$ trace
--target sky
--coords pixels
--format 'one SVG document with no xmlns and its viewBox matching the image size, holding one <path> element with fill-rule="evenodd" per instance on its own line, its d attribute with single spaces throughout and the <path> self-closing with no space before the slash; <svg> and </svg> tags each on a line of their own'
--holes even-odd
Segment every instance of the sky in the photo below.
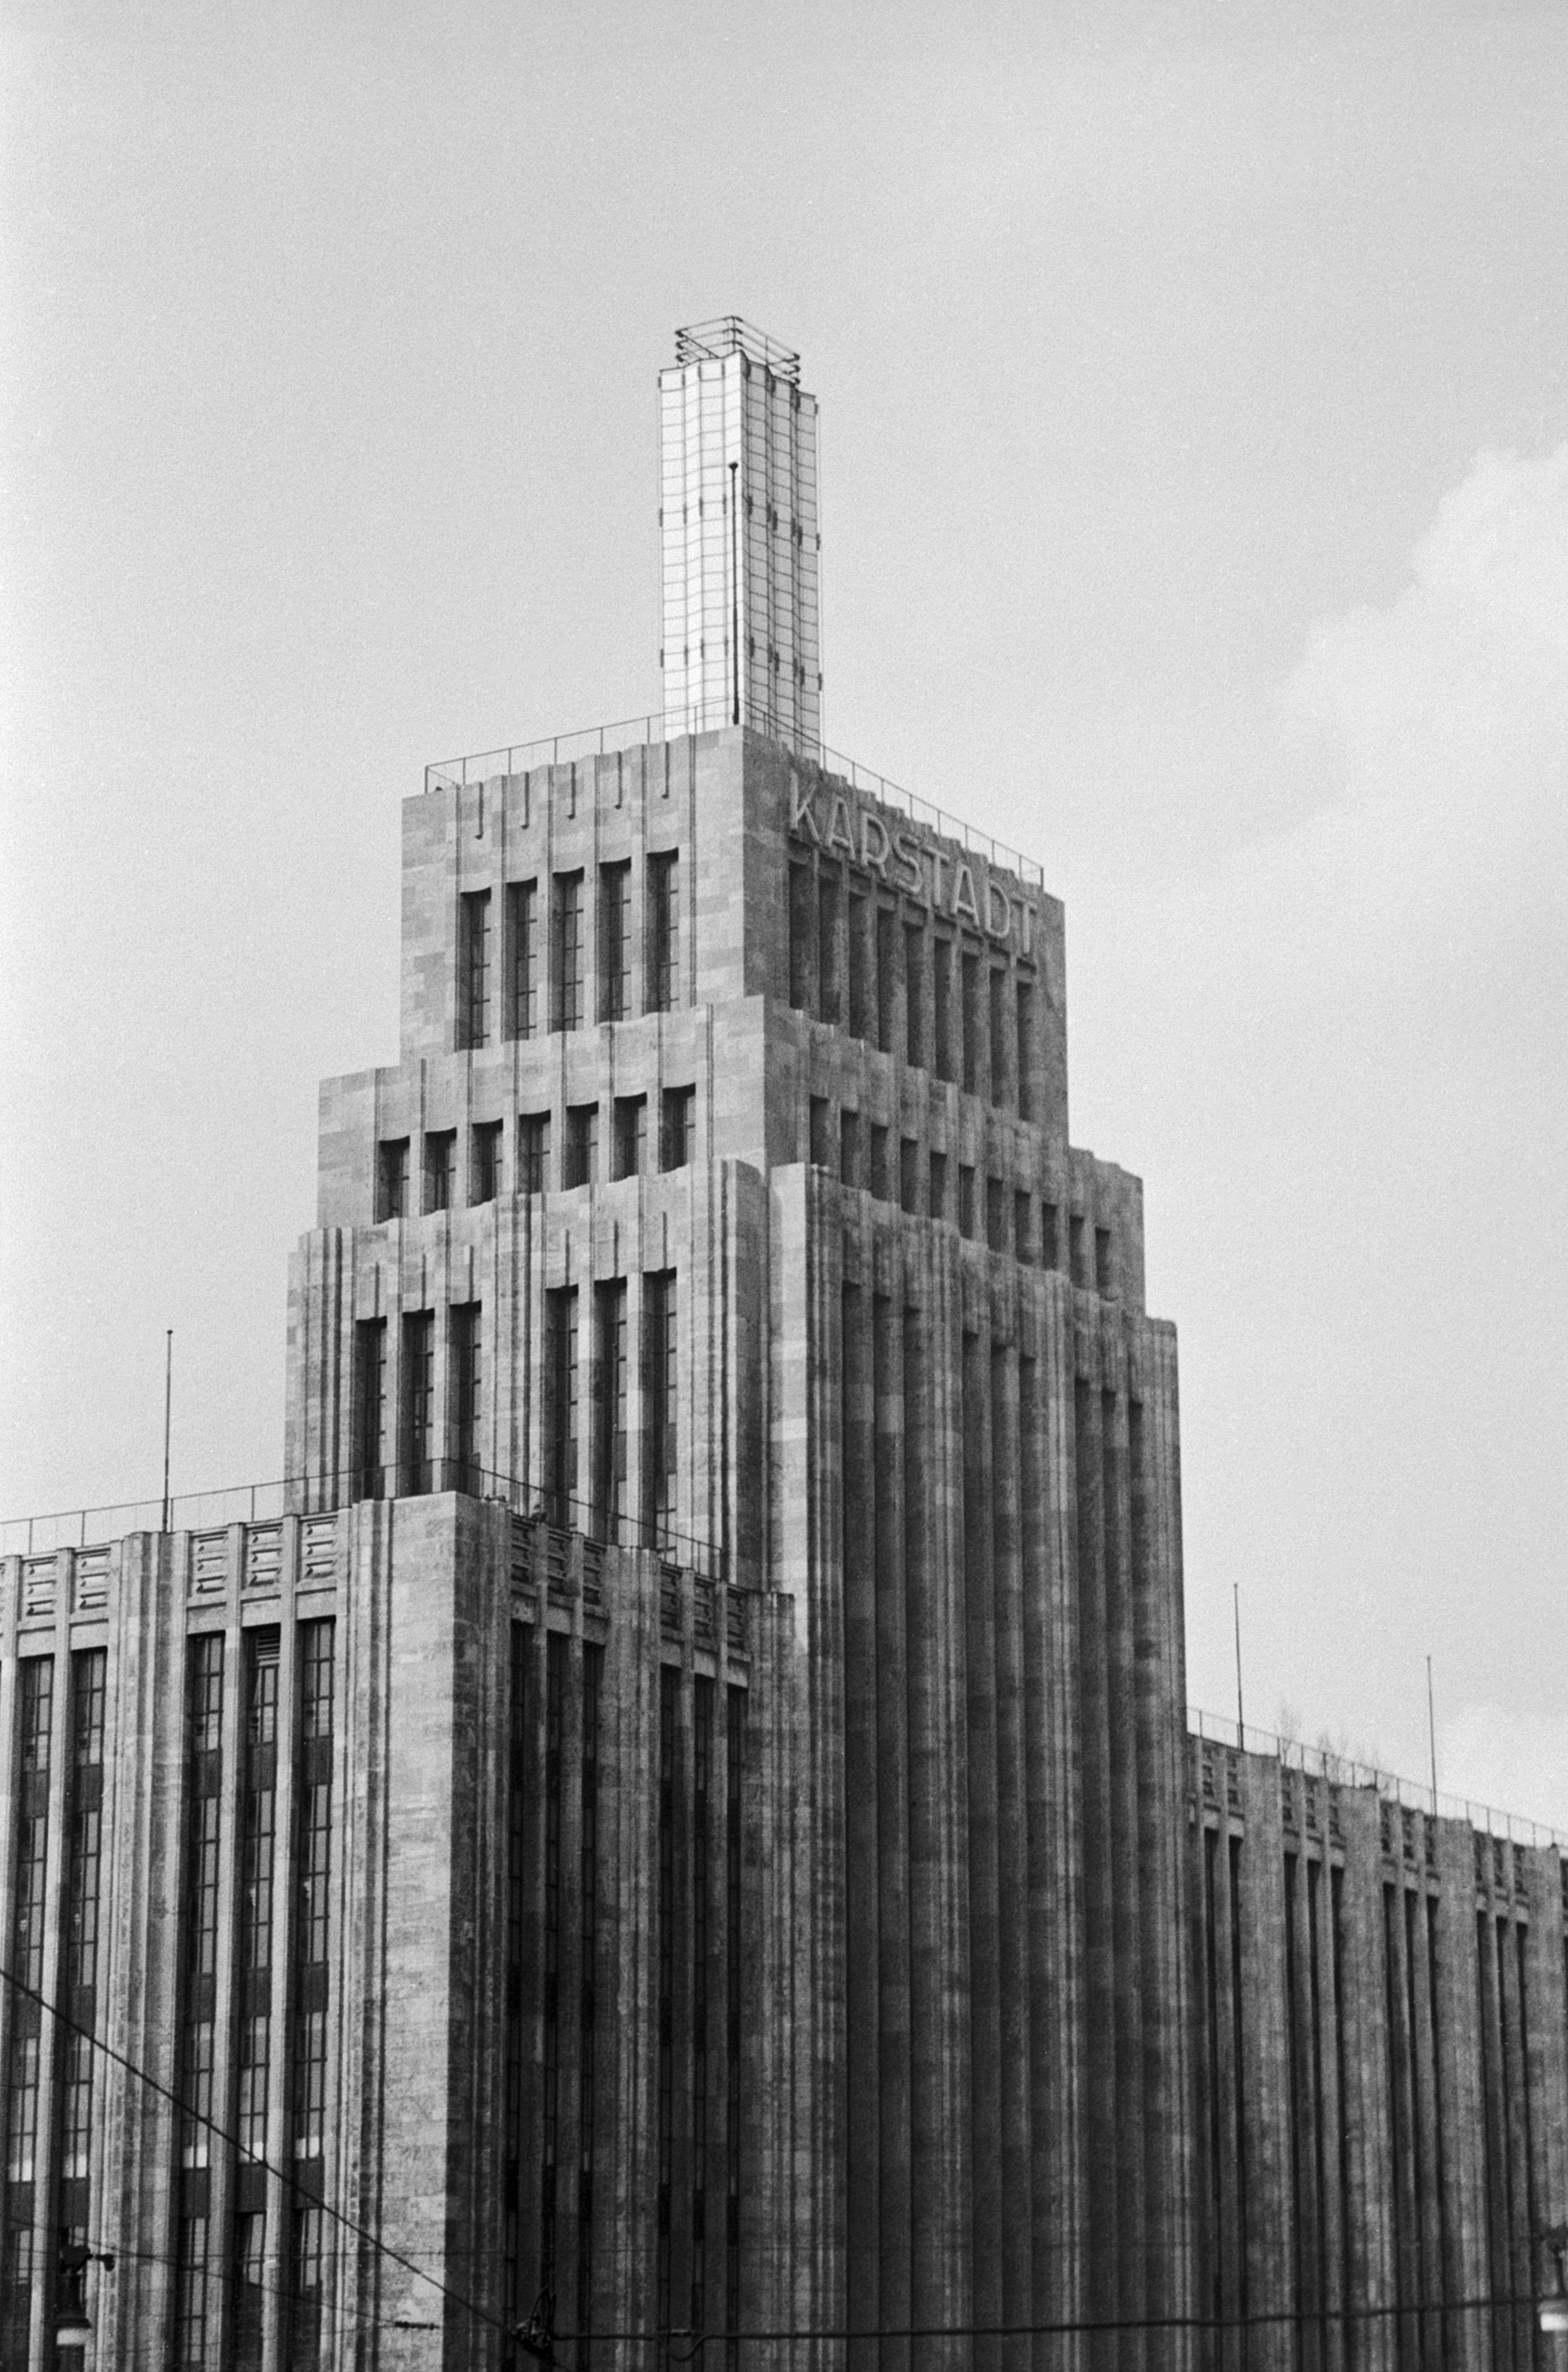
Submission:
<svg viewBox="0 0 1568 2372">
<path fill-rule="evenodd" d="M 756 5 L 98 5 L 0 6 L 4 444 L 0 1066 L 0 1516 L 157 1494 L 166 1328 L 174 1328 L 173 1489 L 273 1478 L 281 1469 L 285 1260 L 313 1217 L 316 1080 L 396 1058 L 399 808 L 430 762 L 658 705 L 655 381 L 679 324 L 736 310 L 797 349 L 821 406 L 825 724 L 830 744 L 1036 856 L 1067 906 L 1072 1135 L 1145 1179 L 1149 1307 L 1179 1328 L 1188 1660 L 1194 1705 L 1234 1711 L 1237 1602 L 1248 1722 L 1427 1773 L 1426 1657 L 1432 1656 L 1440 1785 L 1568 1829 L 1563 1008 L 1568 982 L 1568 10 L 1454 0 L 1095 0 L 1095 6 Z"/>
</svg>

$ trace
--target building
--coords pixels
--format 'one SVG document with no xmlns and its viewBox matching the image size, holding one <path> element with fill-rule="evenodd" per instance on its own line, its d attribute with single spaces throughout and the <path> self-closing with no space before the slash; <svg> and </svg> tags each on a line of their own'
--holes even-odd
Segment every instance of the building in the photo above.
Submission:
<svg viewBox="0 0 1568 2372">
<path fill-rule="evenodd" d="M 322 1088 L 319 1214 L 291 1272 L 285 1502 L 7 1557 L 0 1602 L 0 1914 L 11 1950 L 0 2016 L 6 2126 L 0 2352 L 41 2372 L 84 2293 L 100 2366 L 488 2367 L 522 2363 L 521 2331 L 569 2372 L 714 2357 L 731 2367 L 1519 2366 L 1533 2360 L 1518 2309 L 1459 2307 L 1528 2287 L 1532 2232 L 1564 2215 L 1568 1984 L 1562 1855 L 1493 1857 L 1493 1841 L 1186 1734 L 1175 1336 L 1144 1309 L 1141 1186 L 1068 1141 L 1063 914 L 1034 866 L 820 748 L 814 413 L 794 358 L 734 320 L 687 332 L 662 383 L 666 714 L 618 747 L 521 749 L 433 770 L 405 808 L 401 1060 Z"/>
</svg>

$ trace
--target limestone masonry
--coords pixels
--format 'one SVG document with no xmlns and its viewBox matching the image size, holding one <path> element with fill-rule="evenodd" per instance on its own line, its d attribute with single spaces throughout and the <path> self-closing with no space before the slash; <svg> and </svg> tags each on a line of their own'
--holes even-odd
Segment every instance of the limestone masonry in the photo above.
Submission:
<svg viewBox="0 0 1568 2372">
<path fill-rule="evenodd" d="M 290 1273 L 285 1506 L 255 1518 L 6 1558 L 0 1586 L 0 2052 L 6 2124 L 0 2365 L 221 2367 L 761 2372 L 1546 2366 L 1534 2306 L 1568 2202 L 1568 1864 L 1356 1785 L 1187 1734 L 1175 1336 L 1144 1308 L 1141 1183 L 1069 1142 L 1063 911 L 1032 866 L 832 760 L 820 745 L 814 407 L 792 355 L 733 320 L 686 332 L 662 382 L 665 728 L 580 759 L 436 770 L 404 808 L 401 1060 L 322 1087 L 319 1211 Z"/>
</svg>

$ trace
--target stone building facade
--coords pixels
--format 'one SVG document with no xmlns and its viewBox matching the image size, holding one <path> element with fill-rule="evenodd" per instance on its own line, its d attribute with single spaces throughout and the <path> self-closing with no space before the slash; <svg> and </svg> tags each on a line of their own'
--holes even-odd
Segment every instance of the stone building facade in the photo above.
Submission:
<svg viewBox="0 0 1568 2372">
<path fill-rule="evenodd" d="M 1140 1183 L 1068 1139 L 1063 911 L 1032 866 L 820 753 L 815 709 L 749 710 L 757 658 L 815 635 L 815 474 L 778 353 L 735 334 L 689 353 L 691 485 L 731 477 L 732 599 L 701 594 L 743 718 L 597 750 L 436 769 L 405 808 L 401 1059 L 322 1088 L 319 1214 L 290 1277 L 285 1506 L 238 1520 L 6 1558 L 0 1582 L 0 1928 L 9 1955 L 1 1997 L 0 2358 L 43 2372 L 85 2296 L 97 2362 L 209 2372 L 520 2365 L 664 2372 L 696 2348 L 735 2371 L 1518 2366 L 1536 2360 L 1518 2311 L 1460 2306 L 1528 2285 L 1532 2232 L 1563 2215 L 1568 1979 L 1561 1856 L 1493 1857 L 1492 1842 L 1186 1736 L 1175 1335 L 1144 1309 Z M 721 438 L 748 407 L 798 440 L 760 503 Z"/>
</svg>

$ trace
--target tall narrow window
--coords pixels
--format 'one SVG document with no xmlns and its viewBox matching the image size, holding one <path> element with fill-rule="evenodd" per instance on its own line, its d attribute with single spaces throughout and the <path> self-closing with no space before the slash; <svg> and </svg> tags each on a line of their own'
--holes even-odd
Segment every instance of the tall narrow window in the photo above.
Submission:
<svg viewBox="0 0 1568 2372">
<path fill-rule="evenodd" d="M 840 1112 L 840 1180 L 844 1186 L 858 1187 L 860 1183 L 860 1117 L 858 1112 L 846 1108 Z"/>
<path fill-rule="evenodd" d="M 501 2161 L 501 2191 L 504 2216 L 505 2315 L 509 2325 L 516 2327 L 528 2313 L 523 2293 L 520 2192 L 524 2138 L 524 2030 L 523 1989 L 526 1956 L 535 1948 L 527 1906 L 528 1860 L 527 1775 L 529 1703 L 528 1628 L 515 1621 L 509 1627 L 505 1974 L 505 2100 Z"/>
<path fill-rule="evenodd" d="M 1013 1197 L 1014 1212 L 1014 1256 L 1019 1262 L 1027 1262 L 1032 1258 L 1031 1229 L 1031 1197 L 1025 1192 L 1016 1190 Z"/>
<path fill-rule="evenodd" d="M 672 2320 L 672 2216 L 676 2111 L 675 2063 L 677 1885 L 677 1777 L 679 1767 L 678 1730 L 680 1673 L 668 1663 L 660 1669 L 658 1750 L 657 1849 L 655 1946 L 656 2031 L 655 2150 L 656 2200 L 655 2299 L 656 2328 L 668 2331 Z"/>
<path fill-rule="evenodd" d="M 579 1826 L 578 1928 L 580 1982 L 578 2000 L 578 2157 L 576 2328 L 580 2335 L 576 2359 L 581 2372 L 589 2359 L 585 2335 L 591 2330 L 594 2266 L 593 2225 L 597 2091 L 598 1991 L 598 1801 L 601 1688 L 604 1653 L 601 1645 L 584 1644 L 582 1672 L 581 1807 Z"/>
<path fill-rule="evenodd" d="M 850 1034 L 863 1040 L 870 1037 L 871 1003 L 869 971 L 868 902 L 865 896 L 851 892 L 847 901 L 847 936 Z"/>
<path fill-rule="evenodd" d="M 679 1004 L 679 971 L 680 957 L 679 857 L 675 851 L 650 855 L 647 873 L 648 1010 L 668 1012 Z"/>
<path fill-rule="evenodd" d="M 538 908 L 538 883 L 531 880 L 509 884 L 506 892 L 508 914 L 508 997 L 510 1035 L 525 1040 L 537 1034 L 540 1027 L 540 955 Z"/>
<path fill-rule="evenodd" d="M 477 1206 L 496 1200 L 500 1187 L 502 1122 L 475 1124 L 471 1131 L 470 1202 Z"/>
<path fill-rule="evenodd" d="M 539 2126 L 540 2219 L 540 2285 L 542 2292 L 553 2292 L 557 2250 L 557 2180 L 560 2150 L 562 1892 L 564 1702 L 566 1697 L 568 1641 L 559 1633 L 550 1633 L 546 1642 L 545 1669 L 544 1840 L 544 1914 L 540 1953 L 542 1987 L 541 2114 Z"/>
<path fill-rule="evenodd" d="M 954 949 L 951 939 L 938 935 L 933 948 L 934 1033 L 934 1067 L 938 1077 L 950 1082 L 955 1076 L 952 1023 L 952 975 Z"/>
<path fill-rule="evenodd" d="M 276 1840 L 279 1632 L 267 1627 L 244 1634 L 244 1721 L 241 1748 L 238 1938 L 235 2049 L 236 2069 L 237 2205 L 234 2231 L 233 2340 L 236 2366 L 255 2367 L 261 2362 L 263 2281 L 266 2255 L 265 2178 L 261 2162 L 269 2156 L 267 2122 L 273 2060 L 272 2004 Z"/>
<path fill-rule="evenodd" d="M 789 869 L 788 894 L 789 959 L 789 1003 L 796 1010 L 809 1012 L 812 1006 L 813 954 L 812 912 L 813 908 L 813 876 L 808 866 L 792 863 Z"/>
<path fill-rule="evenodd" d="M 20 1983 L 36 1994 L 42 1985 L 47 1908 L 50 1777 L 52 1758 L 54 1669 L 52 1657 L 30 1657 L 20 1662 L 17 1684 L 17 1784 L 14 1800 L 15 1903 L 9 1936 L 9 1967 Z M 36 2202 L 35 2182 L 42 2174 L 38 2150 L 41 2090 L 41 2010 L 40 2002 L 11 1987 L 6 2098 L 6 2245 L 3 2309 L 6 2363 L 27 2364 L 33 2276 L 32 2235 Z"/>
<path fill-rule="evenodd" d="M 727 1712 L 726 1810 L 726 2094 L 725 2115 L 726 2146 L 726 2329 L 733 2334 L 740 2329 L 740 2292 L 739 2274 L 743 1934 L 742 1925 L 742 1796 L 746 1692 L 733 1685 L 726 1690 Z M 726 2372 L 738 2372 L 739 2342 L 731 2337 L 726 2351 Z"/>
<path fill-rule="evenodd" d="M 647 1100 L 645 1096 L 617 1098 L 614 1108 L 614 1135 L 613 1157 L 614 1175 L 618 1179 L 640 1175 L 646 1165 Z"/>
<path fill-rule="evenodd" d="M 428 1133 L 424 1139 L 424 1209 L 427 1215 L 451 1209 L 456 1199 L 457 1136 L 454 1129 Z"/>
<path fill-rule="evenodd" d="M 435 1313 L 424 1311 L 405 1315 L 402 1323 L 402 1401 L 401 1489 L 407 1496 L 428 1493 L 435 1485 L 432 1472 L 435 1385 Z"/>
<path fill-rule="evenodd" d="M 897 916 L 892 909 L 877 906 L 876 917 L 876 976 L 877 1044 L 881 1052 L 893 1052 L 897 983 L 896 950 L 899 934 Z"/>
<path fill-rule="evenodd" d="M 404 1138 L 381 1141 L 377 1149 L 377 1218 L 378 1223 L 408 1215 L 409 1140 Z"/>
<path fill-rule="evenodd" d="M 593 1182 L 597 1168 L 598 1136 L 598 1106 L 596 1102 L 568 1108 L 566 1119 L 565 1163 L 563 1185 L 568 1190 Z"/>
<path fill-rule="evenodd" d="M 600 867 L 599 935 L 599 1018 L 607 1021 L 627 1018 L 632 1009 L 631 963 L 632 959 L 631 861 L 621 860 Z"/>
<path fill-rule="evenodd" d="M 690 2167 L 691 2269 L 690 2312 L 693 2329 L 701 2329 L 706 2312 L 710 2023 L 710 1894 L 712 1880 L 714 1727 L 714 1681 L 699 1674 L 692 1681 L 692 1790 L 690 1837 L 691 1959 L 691 2147 Z"/>
<path fill-rule="evenodd" d="M 903 924 L 905 1012 L 905 1058 L 911 1065 L 923 1066 L 926 1060 L 924 1028 L 924 984 L 926 932 L 923 924 Z"/>
<path fill-rule="evenodd" d="M 947 1161 L 945 1154 L 934 1151 L 929 1157 L 929 1190 L 928 1211 L 932 1219 L 946 1220 L 947 1216 Z"/>
<path fill-rule="evenodd" d="M 1089 1281 L 1086 1272 L 1085 1250 L 1085 1222 L 1082 1215 L 1071 1215 L 1068 1222 L 1070 1278 L 1075 1286 L 1086 1286 Z"/>
<path fill-rule="evenodd" d="M 869 1130 L 868 1188 L 874 1198 L 884 1201 L 889 1199 L 889 1129 L 884 1124 L 873 1123 Z"/>
<path fill-rule="evenodd" d="M 491 892 L 487 890 L 465 894 L 460 902 L 459 944 L 461 991 L 459 1019 L 459 1046 L 473 1049 L 485 1047 L 491 1036 L 492 954 Z"/>
<path fill-rule="evenodd" d="M 584 878 L 581 871 L 556 875 L 552 883 L 552 967 L 553 999 L 552 1027 L 561 1031 L 573 1031 L 583 1026 L 585 944 L 583 892 Z"/>
<path fill-rule="evenodd" d="M 477 1496 L 482 1491 L 481 1425 L 482 1379 L 481 1306 L 477 1303 L 453 1305 L 450 1313 L 449 1356 L 450 1360 L 449 1405 L 452 1469 L 449 1487 Z"/>
<path fill-rule="evenodd" d="M 694 1085 L 665 1089 L 662 1100 L 662 1121 L 661 1168 L 666 1171 L 687 1167 L 693 1158 L 696 1094 Z"/>
<path fill-rule="evenodd" d="M 1095 1281 L 1097 1292 L 1102 1296 L 1110 1296 L 1114 1290 L 1114 1276 L 1112 1258 L 1112 1237 L 1110 1228 L 1097 1227 L 1095 1230 Z"/>
<path fill-rule="evenodd" d="M 1000 1106 L 1005 1101 L 1007 1067 L 1006 1059 L 1005 1021 L 1007 973 L 1003 968 L 993 966 L 989 970 L 988 1052 L 988 1068 L 990 1100 L 995 1106 Z"/>
<path fill-rule="evenodd" d="M 599 1539 L 614 1544 L 623 1539 L 628 1467 L 629 1349 L 626 1283 L 616 1279 L 595 1287 L 594 1426 L 593 1531 Z"/>
<path fill-rule="evenodd" d="M 813 1097 L 809 1099 L 808 1125 L 808 1158 L 815 1166 L 829 1167 L 831 1161 L 830 1106 L 828 1098 Z"/>
<path fill-rule="evenodd" d="M 359 1321 L 355 1331 L 355 1391 L 357 1449 L 356 1494 L 363 1498 L 379 1498 L 385 1494 L 388 1328 L 384 1318 Z"/>
<path fill-rule="evenodd" d="M 548 1392 L 546 1450 L 546 1513 L 549 1520 L 560 1528 L 573 1528 L 576 1521 L 578 1419 L 577 1288 L 555 1289 L 547 1295 L 546 1356 Z"/>
<path fill-rule="evenodd" d="M 910 1215 L 917 1214 L 919 1208 L 920 1149 L 917 1140 L 903 1137 L 900 1148 L 900 1204 L 903 1212 Z"/>
<path fill-rule="evenodd" d="M 962 952 L 960 970 L 961 1007 L 961 1083 L 966 1093 L 979 1092 L 980 1061 L 980 961 L 977 953 L 966 949 Z"/>
<path fill-rule="evenodd" d="M 973 1238 L 976 1231 L 976 1171 L 972 1165 L 960 1164 L 958 1169 L 958 1197 L 959 1201 L 958 1224 L 960 1233 L 966 1238 Z"/>
<path fill-rule="evenodd" d="M 300 1624 L 298 1634 L 298 1703 L 296 1727 L 296 1878 L 290 2020 L 289 2144 L 295 2179 L 289 2235 L 287 2365 L 290 2372 L 316 2372 L 322 2362 L 325 2253 L 321 2206 L 328 2104 L 330 1986 L 333 1947 L 331 1906 L 332 1781 L 335 1678 L 334 1625 L 328 1618 Z"/>
<path fill-rule="evenodd" d="M 1016 1104 L 1019 1116 L 1027 1122 L 1035 1119 L 1034 1065 L 1035 1062 L 1034 1029 L 1034 991 L 1030 983 L 1021 980 L 1016 983 Z"/>
<path fill-rule="evenodd" d="M 818 1018 L 836 1026 L 842 1021 L 840 993 L 839 940 L 840 888 L 837 874 L 823 872 L 818 878 L 817 955 L 818 959 Z"/>
<path fill-rule="evenodd" d="M 1040 1207 L 1040 1264 L 1047 1269 L 1054 1270 L 1060 1267 L 1059 1206 L 1048 1200 L 1042 1200 Z"/>
<path fill-rule="evenodd" d="M 548 1112 L 519 1115 L 517 1135 L 517 1192 L 523 1194 L 541 1194 L 548 1190 L 551 1118 Z"/>
<path fill-rule="evenodd" d="M 176 2283 L 176 2362 L 181 2367 L 204 2367 L 221 2309 L 222 2270 L 212 2244 L 210 2169 L 219 1931 L 219 1866 L 223 1778 L 224 1638 L 215 1634 L 192 1638 L 187 1645 L 184 1845 L 180 1956 L 181 1967 L 180 2158 Z"/>
<path fill-rule="evenodd" d="M 1006 1195 L 1003 1181 L 995 1178 L 988 1178 L 986 1184 L 986 1227 L 988 1246 L 993 1251 L 1003 1252 L 1007 1250 L 1006 1232 Z"/>
<path fill-rule="evenodd" d="M 677 1281 L 674 1270 L 648 1274 L 644 1285 L 647 1430 L 645 1461 L 645 1522 L 655 1546 L 667 1552 L 673 1545 L 672 1533 L 676 1519 L 678 1472 L 677 1446 L 679 1388 L 677 1322 Z"/>
</svg>

